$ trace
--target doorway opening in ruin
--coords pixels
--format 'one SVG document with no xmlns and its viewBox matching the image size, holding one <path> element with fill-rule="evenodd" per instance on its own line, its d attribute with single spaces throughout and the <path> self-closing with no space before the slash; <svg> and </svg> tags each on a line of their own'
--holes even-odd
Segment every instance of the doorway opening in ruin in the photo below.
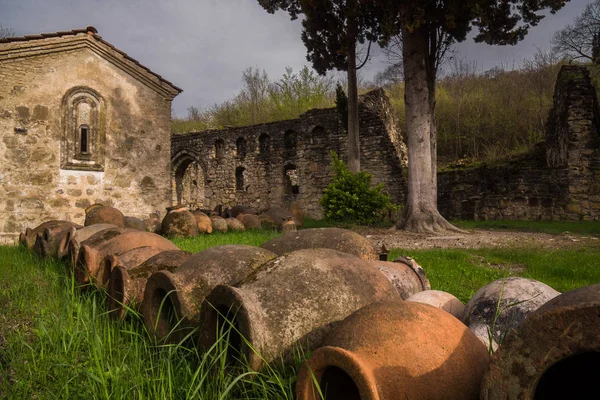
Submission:
<svg viewBox="0 0 600 400">
<path fill-rule="evenodd" d="M 299 176 L 297 168 L 294 164 L 286 164 L 284 168 L 284 175 L 285 195 L 295 195 L 299 194 L 300 190 L 299 185 Z"/>
<path fill-rule="evenodd" d="M 173 177 L 173 203 L 186 205 L 192 210 L 203 207 L 205 202 L 205 175 L 202 166 L 194 159 L 190 156 L 186 155 L 175 165 Z"/>
</svg>

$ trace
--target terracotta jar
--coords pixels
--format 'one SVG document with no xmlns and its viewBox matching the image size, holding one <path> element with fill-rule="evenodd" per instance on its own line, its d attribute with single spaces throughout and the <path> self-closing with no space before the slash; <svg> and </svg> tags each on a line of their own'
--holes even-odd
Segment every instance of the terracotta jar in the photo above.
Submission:
<svg viewBox="0 0 600 400">
<path fill-rule="evenodd" d="M 244 226 L 246 230 L 258 230 L 262 229 L 261 222 L 261 221 L 257 215 L 253 214 L 238 214 L 236 217 Z"/>
<path fill-rule="evenodd" d="M 74 274 L 81 247 L 83 244 L 87 244 L 91 246 L 97 246 L 108 240 L 109 240 L 125 232 L 131 231 L 129 228 L 113 227 L 111 228 L 102 229 L 94 233 L 84 240 L 80 241 L 74 236 L 68 241 L 68 252 L 67 259 L 69 270 Z M 107 225 L 105 224 L 94 224 L 97 225 Z"/>
<path fill-rule="evenodd" d="M 140 219 L 135 217 L 125 216 L 124 219 L 125 227 L 142 231 L 147 231 L 145 223 Z"/>
<path fill-rule="evenodd" d="M 209 216 L 203 212 L 199 210 L 196 210 L 191 213 L 193 214 L 196 221 L 199 233 L 204 233 L 209 234 L 213 232 L 212 222 Z"/>
<path fill-rule="evenodd" d="M 102 231 L 82 243 L 75 266 L 75 280 L 80 285 L 84 285 L 92 281 L 99 287 L 105 283 L 107 278 L 103 276 L 104 270 L 100 268 L 100 264 L 105 257 L 112 254 L 119 254 L 135 248 L 147 246 L 154 247 L 160 250 L 180 250 L 177 246 L 162 236 L 153 233 L 134 230 L 121 227 L 122 231 L 113 230 L 111 229 Z"/>
<path fill-rule="evenodd" d="M 89 226 L 95 224 L 111 224 L 115 225 L 119 227 L 125 227 L 125 218 L 123 214 L 119 210 L 115 208 L 110 206 L 106 206 L 99 204 L 94 204 L 85 210 L 86 217 L 85 218 L 84 226 Z"/>
<path fill-rule="evenodd" d="M 95 224 L 89 226 L 78 229 L 72 228 L 62 234 L 58 241 L 57 250 L 57 254 L 58 258 L 63 259 L 69 255 L 69 244 L 73 239 L 77 245 L 91 237 L 93 235 L 101 231 L 112 228 L 118 228 L 114 225 L 110 224 Z"/>
<path fill-rule="evenodd" d="M 199 235 L 199 232 L 197 222 L 194 216 L 187 207 L 180 206 L 166 208 L 168 211 L 162 221 L 161 227 L 161 231 L 163 235 L 171 237 L 194 237 Z"/>
<path fill-rule="evenodd" d="M 411 259 L 400 258 L 392 262 L 370 260 L 366 262 L 381 273 L 396 287 L 401 299 L 405 300 L 414 294 L 426 290 L 430 290 L 430 284 L 422 267 Z"/>
<path fill-rule="evenodd" d="M 459 319 L 463 316 L 465 308 L 464 304 L 457 298 L 451 294 L 443 291 L 433 290 L 427 290 L 416 293 L 408 298 L 406 301 L 427 304 L 445 311 Z"/>
<path fill-rule="evenodd" d="M 481 381 L 489 363 L 489 356 L 485 348 L 473 334 L 458 320 L 442 310 L 423 304 L 401 301 L 390 301 L 372 304 L 357 311 L 340 323 L 325 340 L 323 344 L 300 369 L 296 385 L 296 400 L 309 400 L 320 399 L 315 383 L 316 381 L 328 400 L 341 399 L 345 400 L 450 399 L 478 399 Z"/>
<path fill-rule="evenodd" d="M 524 321 L 526 317 L 548 301 L 560 294 L 560 293 L 544 283 L 532 279 L 517 277 L 511 277 L 497 280 L 481 288 L 469 301 L 466 305 L 462 320 L 488 348 L 496 349 L 508 332 L 516 327 Z M 490 336 L 493 340 L 490 345 Z"/>
<path fill-rule="evenodd" d="M 79 225 L 68 221 L 56 220 L 51 220 L 43 223 L 32 229 L 28 227 L 25 232 L 20 233 L 19 238 L 19 243 L 31 251 L 34 245 L 38 235 L 43 233 L 46 228 L 51 228 L 66 225 L 75 227 L 76 229 L 82 227 Z"/>
<path fill-rule="evenodd" d="M 600 399 L 600 385 L 598 381 L 600 377 L 600 283 L 567 292 L 549 301 L 534 312 L 518 327 L 510 332 L 492 358 L 492 362 L 483 382 L 481 390 L 481 399 L 486 400 L 506 399 L 510 400 L 557 399 Z"/>
<path fill-rule="evenodd" d="M 210 218 L 212 223 L 213 231 L 224 233 L 228 232 L 228 228 L 227 221 L 223 218 L 219 216 L 211 216 Z"/>
<path fill-rule="evenodd" d="M 237 219 L 232 217 L 225 219 L 226 222 L 228 227 L 228 231 L 239 232 L 245 231 L 245 227 L 243 223 Z"/>
<path fill-rule="evenodd" d="M 215 286 L 223 284 L 234 286 L 263 265 L 277 256 L 273 253 L 258 247 L 243 245 L 224 245 L 210 248 L 196 254 L 187 259 L 182 265 L 173 272 L 165 270 L 153 273 L 147 281 L 141 310 L 148 330 L 155 334 L 157 338 L 162 339 L 168 337 L 170 342 L 178 342 L 198 326 L 198 317 L 201 305 L 205 298 Z"/>
<path fill-rule="evenodd" d="M 153 273 L 164 270 L 173 272 L 193 254 L 189 252 L 178 250 L 171 250 L 169 251 L 162 251 L 139 264 L 134 265 L 130 262 L 126 266 L 118 257 L 109 279 L 108 284 L 108 304 L 111 317 L 118 319 L 125 317 L 127 307 L 128 308 L 138 309 L 142 303 L 147 280 Z"/>
<path fill-rule="evenodd" d="M 99 286 L 108 288 L 110 277 L 113 269 L 118 266 L 128 269 L 137 266 L 153 256 L 163 251 L 158 248 L 150 246 L 142 246 L 132 249 L 128 249 L 121 253 L 115 253 L 107 255 L 101 262 L 96 276 L 101 277 L 101 282 L 97 282 L 101 285 Z"/>
<path fill-rule="evenodd" d="M 57 257 L 59 244 L 62 238 L 68 235 L 71 230 L 76 231 L 76 225 L 61 224 L 46 228 L 41 234 L 38 234 L 34 245 L 32 251 L 42 257 Z"/>
<path fill-rule="evenodd" d="M 279 237 L 273 239 L 260 246 L 274 252 L 279 255 L 290 253 L 294 251 L 304 249 L 325 248 L 339 251 L 354 255 L 366 260 L 376 260 L 378 255 L 370 241 L 361 235 L 352 231 L 338 228 L 315 228 L 291 232 Z"/>
<path fill-rule="evenodd" d="M 324 336 L 334 325 L 359 308 L 374 302 L 399 298 L 396 288 L 380 273 L 362 260 L 349 254 L 329 249 L 304 249 L 282 256 L 271 261 L 236 287 L 222 285 L 215 288 L 202 305 L 200 317 L 200 346 L 206 350 L 215 343 L 217 329 L 226 325 L 225 316 L 238 329 L 239 335 L 231 340 L 232 351 L 241 352 L 253 370 L 259 370 L 264 361 L 269 362 L 287 356 L 295 346 L 299 345 L 308 350 L 319 346 Z M 241 337 L 249 341 L 249 347 Z"/>
</svg>

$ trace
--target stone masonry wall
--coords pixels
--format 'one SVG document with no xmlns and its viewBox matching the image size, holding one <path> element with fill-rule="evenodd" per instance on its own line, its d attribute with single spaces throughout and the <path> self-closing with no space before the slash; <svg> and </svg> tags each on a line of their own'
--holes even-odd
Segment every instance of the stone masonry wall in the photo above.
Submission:
<svg viewBox="0 0 600 400">
<path fill-rule="evenodd" d="M 83 223 L 85 208 L 94 203 L 111 204 L 122 210 L 124 214 L 144 218 L 155 213 L 163 213 L 170 200 L 170 99 L 153 89 L 93 51 L 76 43 L 94 39 L 85 34 L 41 40 L 0 44 L 0 242 L 11 242 L 18 232 L 50 219 L 64 219 Z M 94 151 L 102 151 L 101 167 L 76 169 L 62 169 L 61 154 L 65 145 L 64 136 L 66 120 L 71 117 L 65 114 L 63 98 L 72 88 L 87 88 L 100 95 L 103 106 L 99 120 L 105 136 Z M 28 57 L 14 57 L 21 51 L 29 51 Z"/>
<path fill-rule="evenodd" d="M 526 220 L 600 220 L 600 163 L 598 121 L 598 106 L 595 89 L 592 85 L 586 68 L 577 66 L 563 66 L 557 80 L 553 107 L 549 116 L 546 143 L 540 144 L 536 150 L 517 159 L 506 160 L 501 165 L 438 173 L 438 201 L 440 212 L 447 218 L 454 219 L 509 220 L 515 219 Z"/>
<path fill-rule="evenodd" d="M 322 210 L 318 203 L 324 189 L 331 181 L 329 150 L 337 152 L 344 161 L 347 157 L 346 140 L 347 134 L 341 125 L 336 108 L 311 110 L 297 119 L 244 127 L 194 133 L 173 136 L 171 152 L 172 160 L 173 202 L 211 209 L 221 204 L 228 207 L 240 204 L 249 205 L 261 209 L 277 205 L 287 207 L 296 202 L 309 215 L 316 218 L 322 217 Z M 377 90 L 360 97 L 360 128 L 361 168 L 372 175 L 374 184 L 382 183 L 395 202 L 403 203 L 406 187 L 403 171 L 406 161 L 406 151 L 401 138 L 395 128 L 390 105 L 382 90 Z"/>
</svg>

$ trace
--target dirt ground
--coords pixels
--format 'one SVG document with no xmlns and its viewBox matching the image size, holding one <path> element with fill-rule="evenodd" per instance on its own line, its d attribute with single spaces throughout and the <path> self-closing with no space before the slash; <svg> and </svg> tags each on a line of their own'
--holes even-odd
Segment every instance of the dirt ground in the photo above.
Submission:
<svg viewBox="0 0 600 400">
<path fill-rule="evenodd" d="M 551 249 L 579 248 L 600 247 L 600 237 L 582 235 L 566 232 L 557 235 L 542 233 L 480 230 L 476 229 L 470 230 L 468 234 L 458 234 L 452 233 L 442 236 L 436 236 L 411 233 L 397 230 L 365 228 L 358 231 L 370 240 L 380 249 L 384 244 L 387 249 L 395 248 L 416 249 L 451 248 L 483 248 L 506 247 L 529 247 Z"/>
</svg>

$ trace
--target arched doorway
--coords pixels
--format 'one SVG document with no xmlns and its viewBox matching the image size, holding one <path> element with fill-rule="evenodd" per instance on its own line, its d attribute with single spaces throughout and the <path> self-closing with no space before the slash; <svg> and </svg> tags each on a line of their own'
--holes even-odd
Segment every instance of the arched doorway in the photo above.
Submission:
<svg viewBox="0 0 600 400">
<path fill-rule="evenodd" d="M 188 206 L 193 210 L 197 208 L 203 208 L 205 204 L 205 175 L 203 166 L 198 162 L 196 157 L 189 153 L 183 153 L 178 156 L 172 164 L 173 169 L 172 174 L 173 198 L 172 200 L 174 204 L 182 204 Z"/>
</svg>

